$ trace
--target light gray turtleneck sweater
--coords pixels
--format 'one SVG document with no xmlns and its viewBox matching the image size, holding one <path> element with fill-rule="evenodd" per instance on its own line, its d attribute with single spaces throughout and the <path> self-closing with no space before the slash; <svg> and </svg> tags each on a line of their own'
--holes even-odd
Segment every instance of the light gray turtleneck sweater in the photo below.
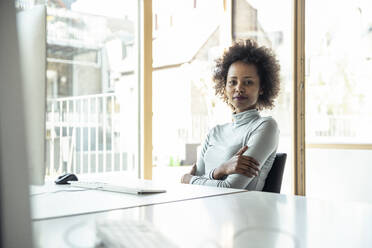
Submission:
<svg viewBox="0 0 372 248">
<path fill-rule="evenodd" d="M 264 185 L 266 177 L 272 166 L 276 153 L 279 137 L 279 131 L 276 121 L 270 117 L 261 117 L 256 109 L 242 112 L 237 114 L 233 114 L 233 122 L 222 125 L 218 125 L 210 131 L 204 143 L 199 157 L 197 163 L 197 168 L 196 175 L 191 178 L 190 184 L 195 184 L 219 187 L 244 189 L 261 191 Z M 229 175 L 222 180 L 215 180 L 213 177 L 213 170 L 228 160 L 245 145 L 249 146 L 247 150 L 243 155 L 250 156 L 256 159 L 259 163 L 260 170 L 258 176 L 252 178 L 239 174 L 235 174 Z"/>
</svg>

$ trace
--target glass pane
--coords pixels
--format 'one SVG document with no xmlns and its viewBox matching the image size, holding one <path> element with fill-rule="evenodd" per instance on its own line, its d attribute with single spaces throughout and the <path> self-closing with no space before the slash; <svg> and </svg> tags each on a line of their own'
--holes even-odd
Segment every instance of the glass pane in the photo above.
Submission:
<svg viewBox="0 0 372 248">
<path fill-rule="evenodd" d="M 233 10 L 234 15 L 233 22 L 233 34 L 235 39 L 251 38 L 256 40 L 261 45 L 271 48 L 276 55 L 281 67 L 280 75 L 281 83 L 280 93 L 275 103 L 275 107 L 271 110 L 262 111 L 260 115 L 267 116 L 271 116 L 277 121 L 280 131 L 279 146 L 277 152 L 288 154 L 282 183 L 281 193 L 286 194 L 292 194 L 293 190 L 293 173 L 292 150 L 292 125 L 291 121 L 292 117 L 292 86 L 293 82 L 292 73 L 293 68 L 292 57 L 293 44 L 292 41 L 293 34 L 292 33 L 292 2 L 283 0 L 279 1 L 275 0 L 254 0 L 240 1 L 233 1 L 234 5 Z"/>
<path fill-rule="evenodd" d="M 137 1 L 107 0 L 79 0 L 75 1 L 47 1 L 47 97 L 47 165 L 46 172 L 47 176 L 68 172 L 81 174 L 86 173 L 98 173 L 118 171 L 124 171 L 133 172 L 137 171 L 138 123 L 138 99 L 137 60 L 138 60 L 136 31 L 137 23 Z"/>
<path fill-rule="evenodd" d="M 154 166 L 153 175 L 154 179 L 166 178 L 178 182 L 182 173 L 168 175 L 175 171 L 182 171 L 182 167 L 188 170 L 187 166 L 178 167 L 181 165 L 189 165 L 195 162 L 198 147 L 205 137 L 208 130 L 218 121 L 229 118 L 230 114 L 217 115 L 219 109 L 226 107 L 214 96 L 211 86 L 211 66 L 216 55 L 222 50 L 220 39 L 220 28 L 223 11 L 222 1 L 209 0 L 205 1 L 175 1 L 153 0 L 153 7 L 153 120 L 153 160 Z M 170 166 L 175 168 L 164 169 Z"/>
<path fill-rule="evenodd" d="M 372 201 L 370 191 L 372 184 L 367 175 L 372 173 L 370 159 L 372 155 L 372 132 L 368 131 L 372 123 L 372 98 L 372 88 L 370 82 L 372 75 L 372 2 L 368 0 L 352 1 L 337 1 L 337 7 L 334 1 L 315 0 L 306 2 L 306 116 L 306 192 L 308 196 L 324 198 L 336 198 Z M 336 7 L 338 11 L 329 11 Z"/>
<path fill-rule="evenodd" d="M 179 182 L 182 173 L 191 169 L 186 166 L 195 162 L 198 147 L 204 140 L 209 130 L 216 125 L 231 121 L 231 111 L 223 101 L 214 95 L 211 73 L 214 65 L 214 60 L 221 55 L 226 46 L 223 28 L 225 20 L 223 1 L 182 1 L 182 3 L 173 1 L 155 0 L 153 4 L 154 31 L 153 52 L 154 65 L 153 78 L 153 109 L 154 113 L 153 124 L 154 162 L 153 179 L 164 178 Z M 290 1 L 261 1 L 233 1 L 233 36 L 235 40 L 247 38 L 255 39 L 258 43 L 273 48 L 281 65 L 281 92 L 273 110 L 262 112 L 262 115 L 272 115 L 278 122 L 281 134 L 279 152 L 284 152 L 288 154 L 288 158 L 282 188 L 282 193 L 291 193 L 292 184 L 291 161 L 291 110 L 292 75 L 291 53 L 292 49 L 291 37 L 292 23 L 291 14 L 292 6 Z"/>
</svg>

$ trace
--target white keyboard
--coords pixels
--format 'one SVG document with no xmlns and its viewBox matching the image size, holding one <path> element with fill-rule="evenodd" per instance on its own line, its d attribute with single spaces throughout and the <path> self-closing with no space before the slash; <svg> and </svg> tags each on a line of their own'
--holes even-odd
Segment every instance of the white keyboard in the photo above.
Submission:
<svg viewBox="0 0 372 248">
<path fill-rule="evenodd" d="M 142 221 L 126 220 L 97 220 L 96 223 L 96 233 L 98 240 L 99 247 L 122 248 L 168 248 L 179 247 L 174 244 L 168 239 L 154 226 L 150 223 Z"/>
<path fill-rule="evenodd" d="M 106 183 L 101 182 L 83 181 L 69 181 L 70 185 L 74 187 L 79 187 L 89 189 L 108 191 L 121 193 L 136 194 L 160 193 L 162 193 L 166 192 L 166 190 L 158 188 L 150 187 L 145 187 L 141 185 L 139 186 L 131 187 Z"/>
</svg>

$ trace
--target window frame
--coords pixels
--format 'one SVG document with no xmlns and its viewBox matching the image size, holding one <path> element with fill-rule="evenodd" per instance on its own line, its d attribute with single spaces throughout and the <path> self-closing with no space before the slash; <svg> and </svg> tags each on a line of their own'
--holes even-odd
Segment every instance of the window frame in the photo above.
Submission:
<svg viewBox="0 0 372 248">
<path fill-rule="evenodd" d="M 292 121 L 292 138 L 293 143 L 292 147 L 293 157 L 293 176 L 294 185 L 293 192 L 296 195 L 306 196 L 306 148 L 341 149 L 364 149 L 372 150 L 372 144 L 307 144 L 305 138 L 306 131 L 305 126 L 305 33 L 305 0 L 292 0 L 293 12 L 293 92 L 293 102 L 292 106 L 293 110 Z M 152 0 L 139 0 L 142 4 L 141 11 L 141 15 L 142 20 L 141 25 L 143 31 L 141 35 L 141 48 L 140 52 L 142 60 L 140 64 L 142 92 L 140 107 L 142 111 L 140 119 L 142 135 L 140 138 L 140 152 L 141 164 L 140 168 L 142 168 L 141 177 L 145 179 L 152 179 L 152 68 Z M 225 13 L 225 25 L 223 29 L 226 34 L 226 46 L 232 43 L 232 5 L 234 0 L 223 0 L 223 4 Z"/>
</svg>

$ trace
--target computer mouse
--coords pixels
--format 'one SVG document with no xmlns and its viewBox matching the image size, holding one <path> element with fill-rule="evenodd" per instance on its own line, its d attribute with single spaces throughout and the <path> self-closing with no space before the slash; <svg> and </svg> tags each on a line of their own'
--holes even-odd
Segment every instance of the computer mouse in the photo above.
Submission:
<svg viewBox="0 0 372 248">
<path fill-rule="evenodd" d="M 56 184 L 69 184 L 68 181 L 78 181 L 78 179 L 76 175 L 72 173 L 67 173 L 65 174 L 64 174 L 58 177 L 55 181 Z"/>
</svg>

